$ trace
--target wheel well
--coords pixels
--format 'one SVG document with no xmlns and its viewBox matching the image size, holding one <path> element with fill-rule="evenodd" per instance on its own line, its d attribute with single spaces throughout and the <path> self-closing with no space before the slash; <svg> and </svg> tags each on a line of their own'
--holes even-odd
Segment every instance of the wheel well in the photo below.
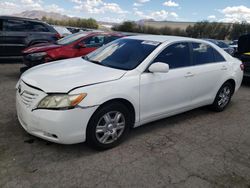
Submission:
<svg viewBox="0 0 250 188">
<path fill-rule="evenodd" d="M 99 108 L 97 110 L 101 107 L 110 103 L 116 102 L 121 103 L 126 106 L 131 113 L 132 117 L 132 119 L 133 125 L 132 123 L 131 128 L 134 124 L 135 120 L 135 110 L 133 105 L 132 104 L 132 103 L 125 99 L 119 98 L 115 99 L 112 99 L 108 101 L 104 102 L 106 103 L 101 104 Z"/>
<path fill-rule="evenodd" d="M 29 46 L 42 43 L 47 43 L 49 41 L 43 40 L 41 41 L 34 41 L 30 42 L 28 46 Z"/>
<path fill-rule="evenodd" d="M 235 92 L 235 88 L 236 84 L 234 80 L 232 79 L 227 80 L 225 83 L 230 83 L 233 87 L 233 94 Z"/>
</svg>

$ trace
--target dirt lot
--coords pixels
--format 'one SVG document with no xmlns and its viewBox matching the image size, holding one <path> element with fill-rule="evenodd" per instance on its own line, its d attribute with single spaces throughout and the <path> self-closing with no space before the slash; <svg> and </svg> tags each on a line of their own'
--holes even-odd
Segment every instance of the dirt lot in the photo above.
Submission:
<svg viewBox="0 0 250 188">
<path fill-rule="evenodd" d="M 214 113 L 205 108 L 195 110 L 170 118 L 159 121 L 133 130 L 127 140 L 121 145 L 116 148 L 102 152 L 98 152 L 88 148 L 85 144 L 67 145 L 52 144 L 29 135 L 22 129 L 17 120 L 15 108 L 15 91 L 14 87 L 19 77 L 19 64 L 0 64 L 0 70 L 0 107 L 1 111 L 0 116 L 0 187 L 72 187 L 182 187 L 203 187 L 250 187 L 250 84 L 243 84 L 240 90 L 233 98 L 232 102 L 226 111 L 221 113 Z"/>
</svg>

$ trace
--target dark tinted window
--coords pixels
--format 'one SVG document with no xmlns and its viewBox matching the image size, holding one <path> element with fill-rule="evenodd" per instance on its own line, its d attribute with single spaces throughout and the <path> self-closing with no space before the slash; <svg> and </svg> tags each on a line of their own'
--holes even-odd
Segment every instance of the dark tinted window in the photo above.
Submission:
<svg viewBox="0 0 250 188">
<path fill-rule="evenodd" d="M 18 20 L 4 20 L 3 23 L 3 30 L 6 31 L 26 31 L 27 25 L 25 22 L 26 21 Z"/>
<path fill-rule="evenodd" d="M 44 25 L 40 23 L 32 22 L 28 22 L 28 29 L 29 27 L 28 31 L 37 32 L 48 32 L 49 31 L 47 27 Z"/>
<path fill-rule="evenodd" d="M 193 57 L 193 63 L 194 65 L 205 64 L 214 62 L 214 57 L 213 48 L 210 46 L 206 44 L 202 43 L 192 43 L 193 49 L 192 47 Z"/>
<path fill-rule="evenodd" d="M 202 43 L 192 43 L 193 60 L 193 64 L 196 65 L 206 64 L 209 63 L 220 62 L 225 61 L 224 57 L 216 50 L 212 47 L 209 45 Z"/>
<path fill-rule="evenodd" d="M 155 62 L 163 62 L 169 64 L 170 69 L 189 66 L 190 64 L 190 54 L 189 47 L 188 43 L 178 43 L 171 45 L 165 49 L 158 55 L 154 61 Z"/>
<path fill-rule="evenodd" d="M 84 42 L 86 45 L 87 46 L 102 46 L 104 43 L 104 38 L 106 38 L 102 35 L 98 35 L 100 36 L 93 36 L 88 38 L 84 40 Z"/>
<path fill-rule="evenodd" d="M 3 22 L 0 18 L 0 31 L 4 30 L 3 29 Z"/>
<path fill-rule="evenodd" d="M 214 55 L 214 62 L 220 62 L 227 61 L 225 59 L 217 50 L 213 49 Z"/>
<path fill-rule="evenodd" d="M 131 70 L 138 66 L 149 54 L 153 52 L 159 44 L 158 42 L 129 39 L 118 39 L 100 48 L 86 56 L 84 57 L 89 61 L 102 65 L 119 69 L 127 70 Z"/>
</svg>

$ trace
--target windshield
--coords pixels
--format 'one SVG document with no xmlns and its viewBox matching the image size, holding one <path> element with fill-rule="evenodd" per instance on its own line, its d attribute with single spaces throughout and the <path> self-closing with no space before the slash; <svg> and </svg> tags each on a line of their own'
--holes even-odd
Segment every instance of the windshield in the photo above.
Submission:
<svg viewBox="0 0 250 188">
<path fill-rule="evenodd" d="M 135 68 L 152 52 L 153 52 L 160 43 L 158 42 L 148 41 L 129 39 L 119 39 L 112 42 L 107 45 L 102 47 L 86 56 L 85 57 L 88 61 L 100 64 L 106 66 L 119 69 L 126 70 L 131 70 Z"/>
<path fill-rule="evenodd" d="M 69 44 L 76 41 L 77 40 L 85 36 L 87 36 L 87 33 L 74 33 L 76 34 L 72 34 L 67 36 L 63 38 L 58 40 L 56 43 L 62 45 Z"/>
</svg>

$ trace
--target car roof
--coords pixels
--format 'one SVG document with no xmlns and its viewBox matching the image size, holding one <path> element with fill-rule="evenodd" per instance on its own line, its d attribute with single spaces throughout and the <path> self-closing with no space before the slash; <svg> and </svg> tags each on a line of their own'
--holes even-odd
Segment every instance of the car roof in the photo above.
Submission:
<svg viewBox="0 0 250 188">
<path fill-rule="evenodd" d="M 21 17 L 13 16 L 0 16 L 0 19 L 8 19 L 23 20 L 30 21 L 44 23 L 43 21 L 36 19 L 25 18 Z"/>
<path fill-rule="evenodd" d="M 184 41 L 202 42 L 204 42 L 204 40 L 191 38 L 185 37 L 174 36 L 162 35 L 137 35 L 133 36 L 129 36 L 125 38 L 139 40 L 144 40 L 158 42 L 162 43 L 167 42 Z"/>
</svg>

